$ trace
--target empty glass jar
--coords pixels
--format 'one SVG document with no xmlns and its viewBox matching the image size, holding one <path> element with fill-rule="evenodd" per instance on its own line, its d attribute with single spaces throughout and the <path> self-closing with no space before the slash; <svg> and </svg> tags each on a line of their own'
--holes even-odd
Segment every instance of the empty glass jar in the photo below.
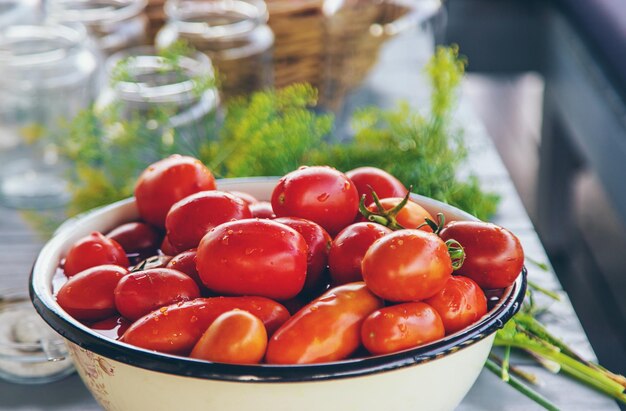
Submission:
<svg viewBox="0 0 626 411">
<path fill-rule="evenodd" d="M 47 14 L 50 21 L 57 23 L 79 23 L 85 26 L 90 34 L 95 40 L 100 50 L 107 56 L 121 50 L 145 44 L 147 40 L 146 30 L 147 32 L 148 20 L 145 11 L 147 0 L 50 0 L 47 7 Z"/>
<path fill-rule="evenodd" d="M 82 109 L 87 107 L 93 99 L 95 75 L 98 64 L 97 58 L 87 45 L 85 30 L 59 25 L 24 26 L 18 25 L 0 29 L 0 202 L 9 206 L 31 208 L 38 208 L 62 205 L 67 198 L 63 167 L 53 137 L 59 135 L 65 122 L 69 121 Z"/>
<path fill-rule="evenodd" d="M 165 7 L 168 23 L 158 34 L 156 40 L 157 47 L 164 48 L 180 39 L 185 40 L 198 50 L 208 55 L 217 69 L 223 94 L 227 98 L 273 86 L 272 63 L 272 47 L 274 40 L 274 35 L 266 23 L 268 18 L 266 4 L 260 0 L 169 0 Z"/>
</svg>

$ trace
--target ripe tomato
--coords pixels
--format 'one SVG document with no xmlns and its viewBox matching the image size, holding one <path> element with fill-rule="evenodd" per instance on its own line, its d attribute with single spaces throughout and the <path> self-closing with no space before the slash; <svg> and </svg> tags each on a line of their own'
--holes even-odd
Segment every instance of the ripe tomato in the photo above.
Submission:
<svg viewBox="0 0 626 411">
<path fill-rule="evenodd" d="M 93 330 L 107 337 L 115 340 L 119 340 L 126 330 L 130 327 L 131 323 L 129 320 L 121 316 L 116 315 L 94 323 L 88 326 Z"/>
<path fill-rule="evenodd" d="M 80 239 L 71 246 L 66 256 L 63 268 L 65 273 L 68 277 L 75 275 L 84 270 L 96 266 L 108 264 L 118 265 L 122 267 L 128 267 L 130 263 L 123 249 L 115 240 L 109 239 L 98 232 L 94 232 L 89 235 Z"/>
<path fill-rule="evenodd" d="M 432 232 L 432 230 L 429 226 L 424 224 L 426 219 L 434 220 L 430 213 L 421 206 L 410 200 L 396 214 L 391 216 L 394 220 L 398 224 L 407 229 L 416 229 L 421 226 L 421 230 L 428 232 Z M 379 200 L 385 211 L 391 210 L 404 200 L 403 198 L 397 197 L 391 198 L 383 198 Z M 377 205 L 375 203 L 371 203 L 367 208 L 370 212 L 377 213 L 379 212 Z"/>
<path fill-rule="evenodd" d="M 166 268 L 173 269 L 181 272 L 187 275 L 193 279 L 199 286 L 203 285 L 196 268 L 196 261 L 197 249 L 192 249 L 181 253 L 172 258 L 167 264 Z"/>
<path fill-rule="evenodd" d="M 250 210 L 252 214 L 252 217 L 256 218 L 269 219 L 275 219 L 276 215 L 273 210 L 270 202 L 264 201 L 260 201 L 250 205 Z"/>
<path fill-rule="evenodd" d="M 178 250 L 171 244 L 167 235 L 166 234 L 159 248 L 164 255 L 171 256 L 175 256 L 181 252 L 183 252 Z"/>
<path fill-rule="evenodd" d="M 119 243 L 127 254 L 137 254 L 144 256 L 154 255 L 162 240 L 162 235 L 153 227 L 148 224 L 140 222 L 132 222 L 118 226 L 109 232 L 106 237 Z"/>
<path fill-rule="evenodd" d="M 487 311 L 487 300 L 484 293 L 476 282 L 466 277 L 456 275 L 449 278 L 444 288 L 436 294 L 425 301 L 436 310 L 442 319 L 446 334 L 450 334 L 460 330 L 472 324 L 481 318 Z"/>
<path fill-rule="evenodd" d="M 266 362 L 272 364 L 299 364 L 328 362 L 341 360 L 349 357 L 360 345 L 360 330 L 363 320 L 371 313 L 382 306 L 382 301 L 370 292 L 363 282 L 357 282 L 340 286 L 328 291 L 313 301 L 298 312 L 281 327 L 270 339 L 266 354 Z"/>
<path fill-rule="evenodd" d="M 291 227 L 302 235 L 308 247 L 307 258 L 307 270 L 305 283 L 303 289 L 304 292 L 312 292 L 320 289 L 325 283 L 325 277 L 329 250 L 332 239 L 328 233 L 319 225 L 311 221 L 294 217 L 282 217 L 274 220 L 274 221 Z"/>
<path fill-rule="evenodd" d="M 198 247 L 196 260 L 198 272 L 204 285 L 211 290 L 222 294 L 239 295 L 257 295 L 281 300 L 292 298 L 301 291 L 305 280 L 307 265 L 307 246 L 303 236 L 288 226 L 269 220 L 249 219 L 226 223 L 214 228 L 203 238 Z"/>
<path fill-rule="evenodd" d="M 260 201 L 250 194 L 246 192 L 236 191 L 229 191 L 227 192 L 241 199 L 249 206 L 251 205 L 259 202 Z"/>
<path fill-rule="evenodd" d="M 111 316 L 115 313 L 114 290 L 118 283 L 128 272 L 125 268 L 115 265 L 103 265 L 87 269 L 71 277 L 60 289 L 56 297 L 59 304 L 65 311 L 73 317 L 80 320 L 99 320 Z"/>
<path fill-rule="evenodd" d="M 173 245 L 175 249 L 185 250 L 197 247 L 203 236 L 212 228 L 223 223 L 235 220 L 252 218 L 249 208 L 243 200 L 231 194 L 221 191 L 213 190 L 199 192 L 186 197 L 173 205 L 167 215 L 165 223 L 169 242 Z"/>
<path fill-rule="evenodd" d="M 190 277 L 178 271 L 165 268 L 155 268 L 131 273 L 120 280 L 114 291 L 116 309 L 125 317 L 134 321 L 158 308 L 178 302 L 191 300 L 200 296 L 199 288 Z"/>
<path fill-rule="evenodd" d="M 201 336 L 219 315 L 234 309 L 239 309 L 249 312 L 259 318 L 264 324 L 269 336 L 284 323 L 291 316 L 286 308 L 273 300 L 261 297 L 214 297 L 212 298 L 200 298 L 186 302 L 174 304 L 152 312 L 136 321 L 126 332 L 122 337 L 122 341 L 139 347 L 166 353 L 186 355 L 190 352 Z"/>
<path fill-rule="evenodd" d="M 267 342 L 267 333 L 262 321 L 248 312 L 240 310 L 233 310 L 222 314 L 211 324 L 192 350 L 190 357 L 217 362 L 237 364 L 257 364 L 264 358 Z"/>
<path fill-rule="evenodd" d="M 362 262 L 362 272 L 365 282 L 372 292 L 386 300 L 400 302 L 421 300 L 432 296 L 442 289 L 453 271 L 452 264 L 446 245 L 437 235 L 419 230 L 400 230 L 376 240 L 366 253 Z"/>
<path fill-rule="evenodd" d="M 320 166 L 302 167 L 282 177 L 273 191 L 271 201 L 274 212 L 280 217 L 287 216 L 301 217 L 321 225 L 332 237 L 342 229 L 353 222 L 357 214 L 359 201 L 358 192 L 351 180 L 342 173 L 330 167 Z"/>
<path fill-rule="evenodd" d="M 373 167 L 360 167 L 346 172 L 346 176 L 350 178 L 358 190 L 359 197 L 366 196 L 365 203 L 368 204 L 374 201 L 371 193 L 372 188 L 379 198 L 398 197 L 403 198 L 408 192 L 407 188 L 396 178 L 392 175 L 381 169 Z"/>
<path fill-rule="evenodd" d="M 428 304 L 421 302 L 411 302 L 383 308 L 371 313 L 363 323 L 361 330 L 361 336 L 363 344 L 370 353 L 376 355 L 391 353 L 419 346 L 439 339 L 445 336 L 444 326 L 438 313 Z"/>
<path fill-rule="evenodd" d="M 456 271 L 457 274 L 466 276 L 472 279 L 483 289 L 504 288 L 512 284 L 521 272 L 524 261 L 524 253 L 521 245 L 516 236 L 506 229 L 490 223 L 470 221 L 457 221 L 447 224 L 439 234 L 444 241 L 451 239 L 458 241 L 463 247 L 465 252 L 465 260 L 461 268 Z"/>
<path fill-rule="evenodd" d="M 195 158 L 177 155 L 173 155 L 148 166 L 140 176 L 135 187 L 135 196 L 138 209 L 143 220 L 160 228 L 164 227 L 167 213 L 172 205 L 187 196 L 200 191 L 211 190 L 216 188 L 214 177 L 208 168 Z"/>
<path fill-rule="evenodd" d="M 367 222 L 362 222 L 353 224 L 347 227 L 338 234 L 333 241 L 330 248 L 329 259 L 329 267 L 332 280 L 334 285 L 339 285 L 351 282 L 363 280 L 361 269 L 361 263 L 366 252 L 375 241 L 383 236 L 392 232 L 392 230 L 379 224 Z"/>
</svg>

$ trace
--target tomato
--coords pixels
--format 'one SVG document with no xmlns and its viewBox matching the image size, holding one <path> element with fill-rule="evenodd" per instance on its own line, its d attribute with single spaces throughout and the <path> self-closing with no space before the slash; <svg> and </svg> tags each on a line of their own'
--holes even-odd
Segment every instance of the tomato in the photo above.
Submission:
<svg viewBox="0 0 626 411">
<path fill-rule="evenodd" d="M 118 265 L 122 267 L 128 267 L 130 263 L 123 248 L 114 240 L 107 238 L 98 232 L 94 232 L 89 235 L 82 238 L 75 242 L 68 251 L 63 268 L 66 275 L 71 276 L 75 275 L 84 270 L 96 266 L 109 264 Z"/>
<path fill-rule="evenodd" d="M 250 194 L 246 192 L 236 191 L 229 191 L 227 192 L 241 199 L 249 206 L 251 205 L 259 202 L 260 201 Z"/>
<path fill-rule="evenodd" d="M 273 210 L 270 202 L 264 201 L 260 201 L 250 205 L 250 210 L 254 218 L 271 219 L 275 219 L 276 215 Z"/>
<path fill-rule="evenodd" d="M 94 323 L 89 326 L 91 329 L 109 338 L 116 340 L 120 339 L 126 330 L 130 327 L 131 323 L 129 320 L 121 316 L 113 316 L 100 321 Z"/>
<path fill-rule="evenodd" d="M 165 223 L 169 242 L 173 245 L 175 249 L 185 250 L 197 247 L 203 236 L 212 228 L 223 223 L 235 220 L 251 218 L 252 216 L 248 206 L 243 200 L 231 194 L 221 191 L 214 190 L 199 192 L 186 197 L 173 205 L 167 215 Z"/>
<path fill-rule="evenodd" d="M 330 273 L 334 286 L 356 281 L 362 281 L 361 264 L 363 258 L 366 252 L 375 241 L 383 236 L 392 232 L 392 230 L 379 224 L 367 222 L 363 222 L 349 225 L 336 236 L 331 245 L 329 255 L 329 265 Z"/>
<path fill-rule="evenodd" d="M 315 222 L 324 228 L 329 234 L 333 236 L 353 222 L 357 214 L 359 201 L 358 192 L 351 180 L 342 173 L 330 167 L 320 166 L 302 167 L 295 171 L 289 173 L 280 179 L 272 194 L 271 201 L 274 212 L 280 217 L 300 217 Z"/>
<path fill-rule="evenodd" d="M 391 353 L 420 346 L 444 337 L 445 333 L 443 323 L 437 311 L 424 302 L 411 302 L 383 308 L 374 312 L 366 318 L 360 331 L 363 344 L 370 353 L 376 355 Z"/>
<path fill-rule="evenodd" d="M 177 155 L 173 155 L 147 167 L 139 177 L 134 192 L 139 213 L 143 220 L 155 226 L 164 228 L 166 215 L 173 204 L 187 196 L 202 191 L 216 189 L 214 176 L 207 167 L 195 158 Z"/>
<path fill-rule="evenodd" d="M 121 340 L 132 345 L 151 350 L 167 353 L 186 355 L 190 352 L 201 336 L 219 315 L 234 309 L 240 309 L 249 312 L 259 318 L 264 324 L 269 336 L 282 325 L 290 316 L 286 308 L 273 300 L 261 297 L 214 297 L 212 298 L 200 298 L 190 301 L 171 305 L 155 311 L 139 319 L 126 331 Z"/>
<path fill-rule="evenodd" d="M 266 354 L 266 362 L 272 364 L 299 364 L 328 362 L 341 360 L 349 357 L 360 345 L 360 330 L 363 320 L 371 313 L 382 306 L 382 301 L 370 292 L 363 282 L 359 282 L 340 286 L 326 292 L 299 311 L 276 331 L 269 341 Z"/>
<path fill-rule="evenodd" d="M 60 289 L 56 297 L 59 304 L 66 312 L 76 319 L 85 320 L 100 320 L 111 316 L 116 312 L 114 300 L 114 290 L 118 283 L 128 272 L 125 268 L 115 265 L 102 265 L 87 269 L 71 277 Z"/>
<path fill-rule="evenodd" d="M 249 219 L 226 223 L 214 228 L 203 238 L 198 247 L 196 261 L 198 271 L 203 284 L 211 290 L 221 294 L 238 295 L 257 295 L 281 300 L 292 298 L 301 291 L 305 280 L 307 265 L 307 246 L 303 236 L 288 226 L 269 220 Z"/>
<path fill-rule="evenodd" d="M 487 300 L 484 293 L 476 282 L 466 277 L 460 276 L 453 276 L 448 279 L 445 287 L 436 294 L 425 301 L 436 310 L 442 319 L 446 334 L 450 334 L 465 328 L 480 319 L 487 311 Z"/>
<path fill-rule="evenodd" d="M 190 357 L 217 362 L 237 364 L 257 364 L 264 358 L 267 342 L 267 333 L 261 320 L 246 311 L 234 310 L 222 314 L 211 324 L 192 350 Z"/>
<path fill-rule="evenodd" d="M 308 247 L 307 260 L 307 270 L 305 283 L 303 289 L 304 292 L 312 292 L 320 289 L 326 283 L 325 278 L 329 248 L 332 240 L 330 236 L 322 227 L 315 223 L 304 219 L 292 217 L 282 217 L 274 220 L 274 221 L 291 227 L 302 235 Z"/>
<path fill-rule="evenodd" d="M 428 232 L 432 232 L 432 230 L 429 226 L 424 224 L 426 219 L 426 218 L 435 221 L 429 212 L 421 206 L 410 200 L 398 212 L 390 216 L 394 222 L 407 229 L 416 229 L 421 226 L 421 230 Z M 385 211 L 389 211 L 391 210 L 404 200 L 398 196 L 393 198 L 383 198 L 379 200 Z M 371 212 L 378 213 L 379 209 L 375 203 L 371 203 L 367 208 Z M 393 228 L 393 224 L 389 226 Z"/>
<path fill-rule="evenodd" d="M 181 253 L 172 258 L 168 263 L 166 267 L 172 269 L 179 271 L 187 275 L 193 279 L 198 285 L 202 285 L 196 266 L 196 261 L 197 249 L 192 249 Z"/>
<path fill-rule="evenodd" d="M 145 223 L 139 222 L 132 222 L 118 226 L 109 232 L 106 237 L 119 243 L 127 254 L 138 254 L 143 256 L 155 254 L 162 240 L 162 235 L 153 227 Z"/>
<path fill-rule="evenodd" d="M 419 230 L 400 230 L 387 235 L 375 241 L 366 253 L 362 262 L 362 272 L 365 282 L 372 292 L 386 300 L 398 302 L 415 301 L 431 297 L 442 289 L 453 271 L 452 264 L 446 245 L 437 235 Z"/>
<path fill-rule="evenodd" d="M 154 310 L 158 308 L 178 302 L 191 300 L 200 296 L 199 288 L 190 277 L 178 271 L 166 268 L 159 268 L 130 273 L 119 281 L 114 291 L 116 309 L 125 317 L 131 320 L 136 320 Z"/>
<path fill-rule="evenodd" d="M 465 260 L 461 268 L 456 271 L 457 274 L 466 276 L 472 279 L 482 288 L 486 289 L 507 287 L 513 283 L 522 270 L 524 259 L 524 253 L 521 245 L 517 237 L 507 230 L 494 224 L 474 221 L 455 221 L 446 225 L 440 233 L 441 238 L 445 240 L 454 239 L 461 244 L 465 252 Z"/>
<path fill-rule="evenodd" d="M 371 192 L 372 188 L 379 198 L 398 197 L 404 197 L 408 192 L 407 188 L 394 176 L 381 169 L 373 167 L 360 167 L 346 172 L 346 176 L 350 178 L 358 190 L 359 197 L 366 196 L 365 201 L 366 205 L 374 201 Z"/>
<path fill-rule="evenodd" d="M 164 255 L 171 256 L 175 256 L 181 252 L 183 252 L 178 250 L 171 244 L 167 235 L 166 234 L 159 248 Z"/>
</svg>

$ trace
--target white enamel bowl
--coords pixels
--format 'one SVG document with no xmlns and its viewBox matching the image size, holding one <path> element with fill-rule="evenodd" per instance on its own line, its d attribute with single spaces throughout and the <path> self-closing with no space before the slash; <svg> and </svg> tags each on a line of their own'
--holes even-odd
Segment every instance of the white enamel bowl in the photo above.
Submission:
<svg viewBox="0 0 626 411">
<path fill-rule="evenodd" d="M 519 310 L 525 291 L 525 273 L 519 276 L 516 282 L 504 292 L 500 300 L 485 317 L 471 327 L 429 345 L 389 355 L 305 366 L 239 365 L 211 363 L 149 351 L 111 340 L 96 333 L 69 316 L 56 302 L 51 289 L 52 279 L 60 260 L 73 242 L 93 231 L 106 232 L 120 224 L 138 219 L 138 214 L 133 199 L 128 199 L 96 210 L 66 223 L 42 250 L 34 265 L 31 280 L 31 297 L 38 312 L 67 342 L 78 372 L 96 399 L 108 410 L 238 410 L 304 411 L 309 410 L 451 410 L 457 406 L 476 380 L 492 346 L 495 331 Z M 276 178 L 221 179 L 217 185 L 222 189 L 248 192 L 261 199 L 267 199 L 276 183 Z M 415 200 L 432 213 L 443 212 L 447 221 L 474 219 L 469 215 L 452 207 L 425 197 L 413 196 Z"/>
</svg>

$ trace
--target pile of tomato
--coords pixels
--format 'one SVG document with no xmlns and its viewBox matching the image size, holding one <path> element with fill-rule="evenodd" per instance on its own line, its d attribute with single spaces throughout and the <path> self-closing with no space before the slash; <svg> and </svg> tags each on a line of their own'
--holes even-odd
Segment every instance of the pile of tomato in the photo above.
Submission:
<svg viewBox="0 0 626 411">
<path fill-rule="evenodd" d="M 140 176 L 134 192 L 141 221 L 122 224 L 106 234 L 95 232 L 72 244 L 60 266 L 63 279 L 55 297 L 66 313 L 106 336 L 149 350 L 219 362 L 234 363 L 304 364 L 336 361 L 367 353 L 378 355 L 420 346 L 472 325 L 488 312 L 485 291 L 510 286 L 522 270 L 523 252 L 518 239 L 507 230 L 489 223 L 461 221 L 446 223 L 409 199 L 407 187 L 385 171 L 366 166 L 344 173 L 328 166 L 302 167 L 282 177 L 272 192 L 271 202 L 259 201 L 248 193 L 218 191 L 211 171 L 195 158 L 175 155 L 150 165 Z"/>
</svg>

